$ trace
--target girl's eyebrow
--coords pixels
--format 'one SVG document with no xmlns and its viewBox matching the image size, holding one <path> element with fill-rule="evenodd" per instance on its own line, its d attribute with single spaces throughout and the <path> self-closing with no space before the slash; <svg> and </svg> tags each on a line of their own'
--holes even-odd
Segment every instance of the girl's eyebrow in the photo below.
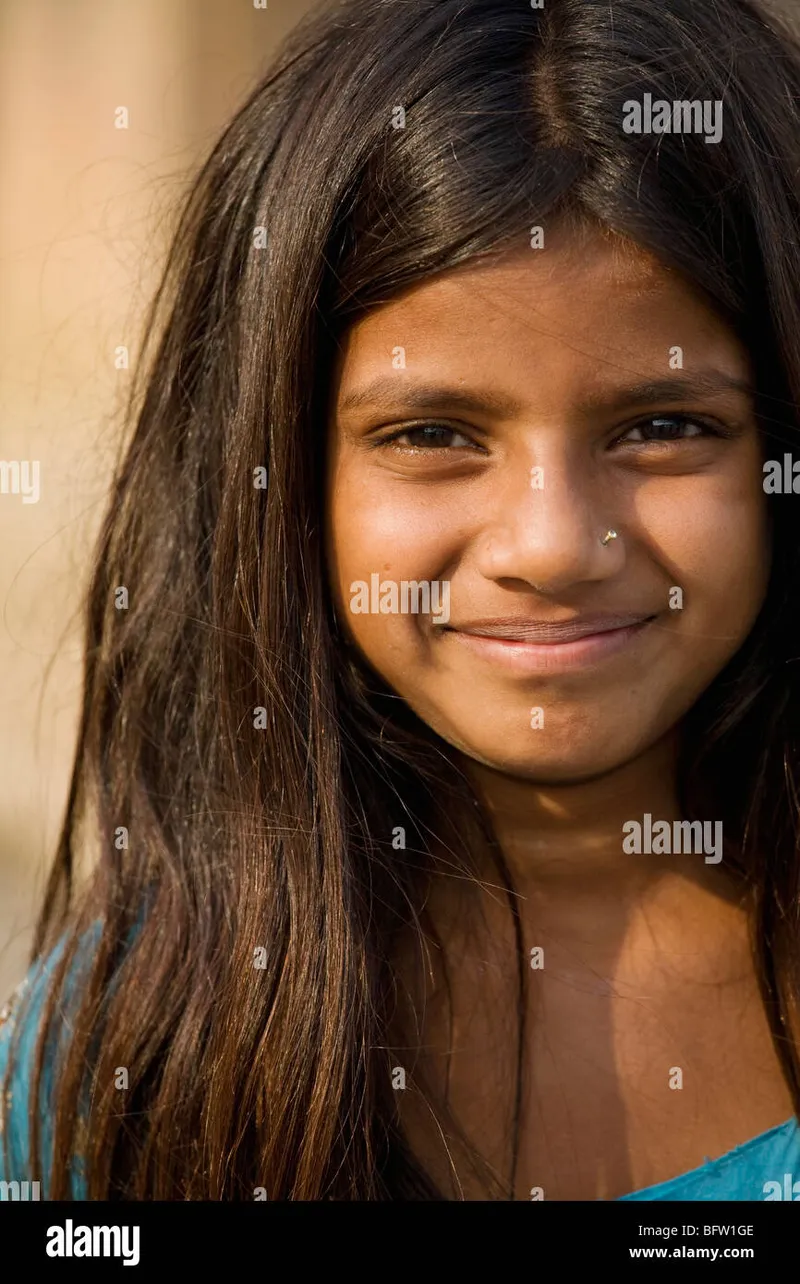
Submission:
<svg viewBox="0 0 800 1284">
<path fill-rule="evenodd" d="M 588 398 L 585 404 L 588 408 L 599 406 L 623 407 L 643 403 L 677 403 L 695 398 L 704 398 L 728 395 L 732 392 L 755 401 L 757 394 L 755 386 L 745 378 L 733 376 L 715 368 L 706 368 L 687 374 L 647 381 L 617 388 L 610 388 L 607 392 Z"/>
<path fill-rule="evenodd" d="M 518 400 L 496 391 L 469 391 L 461 387 L 429 384 L 405 384 L 396 376 L 383 375 L 360 388 L 354 389 L 339 402 L 337 409 L 342 412 L 352 409 L 373 408 L 385 410 L 400 408 L 421 411 L 432 411 L 445 405 L 468 411 L 511 416 L 520 412 L 522 408 Z"/>
<path fill-rule="evenodd" d="M 432 412 L 448 407 L 470 412 L 493 414 L 510 417 L 523 413 L 521 402 L 496 390 L 470 390 L 457 386 L 426 384 L 405 384 L 398 376 L 382 375 L 360 388 L 355 388 L 342 398 L 337 407 L 339 414 L 354 409 L 374 408 L 386 411 L 397 410 Z M 660 402 L 675 403 L 692 398 L 724 395 L 733 392 L 755 399 L 756 391 L 752 383 L 717 369 L 708 368 L 694 372 L 620 387 L 610 387 L 602 393 L 591 396 L 585 403 L 587 409 L 612 406 L 619 408 L 629 405 Z"/>
</svg>

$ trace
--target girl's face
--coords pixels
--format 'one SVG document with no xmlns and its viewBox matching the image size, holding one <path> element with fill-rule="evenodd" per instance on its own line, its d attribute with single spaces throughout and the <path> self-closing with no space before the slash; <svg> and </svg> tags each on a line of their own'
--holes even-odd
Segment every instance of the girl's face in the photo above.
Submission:
<svg viewBox="0 0 800 1284">
<path fill-rule="evenodd" d="M 596 231 L 569 236 L 562 230 L 542 250 L 526 249 L 434 277 L 356 323 L 344 344 L 333 390 L 327 502 L 329 562 L 337 614 L 364 658 L 433 730 L 472 759 L 515 776 L 543 782 L 577 781 L 631 761 L 675 726 L 746 639 L 762 603 L 769 571 L 769 543 L 761 459 L 748 356 L 731 332 L 679 277 L 633 246 Z"/>
</svg>

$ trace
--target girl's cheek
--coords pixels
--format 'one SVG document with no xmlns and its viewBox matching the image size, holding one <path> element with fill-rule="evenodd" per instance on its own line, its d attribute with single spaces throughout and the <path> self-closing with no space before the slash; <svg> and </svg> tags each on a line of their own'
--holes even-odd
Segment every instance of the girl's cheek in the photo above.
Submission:
<svg viewBox="0 0 800 1284">
<path fill-rule="evenodd" d="M 651 559 L 674 572 L 678 583 L 681 576 L 711 599 L 724 598 L 735 585 L 737 599 L 743 594 L 759 594 L 768 562 L 769 543 L 763 505 L 757 496 L 747 497 L 730 493 L 721 496 L 712 490 L 709 494 L 695 488 L 694 494 L 653 505 L 641 504 L 637 517 L 640 539 Z"/>
<path fill-rule="evenodd" d="M 452 496 L 446 498 L 431 489 L 415 492 L 411 486 L 394 486 L 390 495 L 380 495 L 380 479 L 366 477 L 361 482 L 338 486 L 334 506 L 332 528 L 333 543 L 342 581 L 360 577 L 371 572 L 388 573 L 392 570 L 413 576 L 435 575 L 438 569 L 453 558 L 469 539 L 463 504 Z"/>
</svg>

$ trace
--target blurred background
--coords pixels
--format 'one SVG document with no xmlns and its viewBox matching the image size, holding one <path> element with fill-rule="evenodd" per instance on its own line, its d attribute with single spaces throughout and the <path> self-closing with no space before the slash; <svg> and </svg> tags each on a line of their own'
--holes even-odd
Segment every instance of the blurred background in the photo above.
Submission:
<svg viewBox="0 0 800 1284">
<path fill-rule="evenodd" d="M 0 461 L 39 461 L 39 500 L 24 504 L 22 494 L 0 493 L 0 1006 L 25 972 L 34 922 L 66 797 L 80 698 L 80 609 L 119 436 L 120 412 L 140 346 L 141 313 L 155 289 L 179 197 L 221 127 L 250 89 L 288 29 L 311 7 L 309 0 L 0 0 Z M 800 0 L 774 0 L 774 7 L 800 22 Z M 117 349 L 128 348 L 130 368 L 120 367 Z"/>
<path fill-rule="evenodd" d="M 256 8 L 252 0 L 0 0 L 0 461 L 39 461 L 39 502 L 24 504 L 22 494 L 0 493 L 0 1007 L 25 972 L 34 919 L 65 803 L 80 700 L 81 603 L 120 433 L 120 410 L 140 348 L 141 314 L 156 286 L 179 197 L 219 130 L 248 92 L 285 33 L 311 5 L 307 0 L 267 0 L 267 8 Z M 128 347 L 130 368 L 118 368 L 116 349 Z"/>
</svg>

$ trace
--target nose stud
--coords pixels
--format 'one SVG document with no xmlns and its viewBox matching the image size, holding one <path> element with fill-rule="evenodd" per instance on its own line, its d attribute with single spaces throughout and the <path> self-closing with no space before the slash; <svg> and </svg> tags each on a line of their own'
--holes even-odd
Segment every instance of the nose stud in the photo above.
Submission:
<svg viewBox="0 0 800 1284">
<path fill-rule="evenodd" d="M 603 537 L 599 541 L 602 546 L 608 546 L 609 543 L 619 538 L 617 531 L 609 529 Z M 538 592 L 545 594 L 547 590 L 545 586 L 532 583 L 532 587 Z"/>
</svg>

